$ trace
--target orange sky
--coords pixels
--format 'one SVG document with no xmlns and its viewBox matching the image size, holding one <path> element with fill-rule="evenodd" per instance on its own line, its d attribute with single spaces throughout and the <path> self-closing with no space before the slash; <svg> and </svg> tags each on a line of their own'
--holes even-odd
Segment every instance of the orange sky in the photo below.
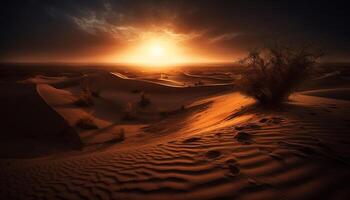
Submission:
<svg viewBox="0 0 350 200">
<path fill-rule="evenodd" d="M 259 47 L 271 41 L 286 40 L 301 44 L 310 43 L 316 44 L 326 52 L 324 60 L 335 61 L 345 61 L 350 60 L 349 27 L 346 6 L 324 2 L 318 2 L 317 7 L 311 2 L 300 3 L 279 1 L 224 1 L 196 0 L 164 0 L 160 1 L 146 0 L 109 0 L 97 1 L 91 0 L 77 1 L 18 1 L 14 0 L 2 5 L 2 12 L 0 46 L 0 61 L 25 62 L 94 62 L 120 63 L 124 62 L 162 64 L 189 62 L 231 62 L 243 57 L 247 52 L 253 48 Z"/>
</svg>

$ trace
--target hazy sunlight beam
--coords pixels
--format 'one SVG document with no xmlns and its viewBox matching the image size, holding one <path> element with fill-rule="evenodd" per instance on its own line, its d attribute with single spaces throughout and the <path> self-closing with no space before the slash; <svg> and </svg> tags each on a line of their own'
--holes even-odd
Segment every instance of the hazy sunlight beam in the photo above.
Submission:
<svg viewBox="0 0 350 200">
<path fill-rule="evenodd" d="M 120 54 L 115 56 L 111 59 L 119 62 L 133 64 L 141 65 L 151 67 L 161 67 L 174 65 L 184 63 L 192 62 L 194 58 L 189 56 L 186 50 L 188 49 L 183 42 L 171 34 L 154 33 L 152 34 L 145 34 L 145 36 L 136 41 L 130 44 L 126 50 Z"/>
</svg>

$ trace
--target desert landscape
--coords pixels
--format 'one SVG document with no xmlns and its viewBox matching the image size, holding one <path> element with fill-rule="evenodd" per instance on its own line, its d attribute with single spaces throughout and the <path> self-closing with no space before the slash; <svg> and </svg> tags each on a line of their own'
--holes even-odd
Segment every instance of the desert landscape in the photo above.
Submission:
<svg viewBox="0 0 350 200">
<path fill-rule="evenodd" d="M 203 72 L 203 66 L 170 70 L 166 73 L 145 72 L 135 69 L 110 71 L 68 67 L 66 72 L 54 70 L 48 66 L 41 66 L 41 72 L 26 67 L 22 75 L 12 74 L 13 66 L 3 66 L 1 70 L 6 77 L 1 83 L 1 94 L 3 130 L 1 136 L 1 195 L 3 199 L 163 199 L 273 199 L 348 199 L 349 186 L 346 182 L 350 176 L 349 165 L 349 108 L 349 71 L 347 67 L 334 65 L 319 66 L 318 71 L 293 94 L 283 107 L 274 109 L 261 109 L 253 99 L 245 96 L 235 90 L 235 82 L 240 73 L 239 67 L 223 66 Z"/>
<path fill-rule="evenodd" d="M 254 200 L 350 200 L 350 35 L 348 7 L 344 1 L 314 1 L 150 0 L 90 0 L 62 1 L 12 0 L 1 4 L 0 36 L 0 200 L 63 200 Z"/>
</svg>

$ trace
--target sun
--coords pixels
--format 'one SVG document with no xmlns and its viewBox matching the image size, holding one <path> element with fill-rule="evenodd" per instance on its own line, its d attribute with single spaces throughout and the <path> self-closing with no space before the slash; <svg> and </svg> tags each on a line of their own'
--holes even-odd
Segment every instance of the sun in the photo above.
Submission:
<svg viewBox="0 0 350 200">
<path fill-rule="evenodd" d="M 116 49 L 114 54 L 106 55 L 105 59 L 107 62 L 130 65 L 140 67 L 144 67 L 144 69 L 158 69 L 160 68 L 165 69 L 180 66 L 184 64 L 195 63 L 212 62 L 212 60 L 208 59 L 206 55 L 199 55 L 198 51 L 193 43 L 189 42 L 189 38 L 193 37 L 167 29 L 146 30 L 140 31 L 135 38 L 128 40 L 125 46 L 120 46 Z"/>
<path fill-rule="evenodd" d="M 123 54 L 116 59 L 123 62 L 128 63 L 146 66 L 153 67 L 161 67 L 173 65 L 187 61 L 186 58 L 183 45 L 178 41 L 169 35 L 151 35 L 153 36 L 146 37 L 134 42 L 129 48 L 125 50 L 124 54 Z"/>
<path fill-rule="evenodd" d="M 160 58 L 166 53 L 164 47 L 160 44 L 155 44 L 151 46 L 150 46 L 149 50 L 150 56 L 154 57 L 155 58 Z"/>
<path fill-rule="evenodd" d="M 142 58 L 143 62 L 148 62 L 154 64 L 160 64 L 169 62 L 178 59 L 178 58 L 173 57 L 178 55 L 179 50 L 175 42 L 171 40 L 168 38 L 149 38 L 151 39 L 145 41 L 141 43 L 140 48 L 142 52 L 138 52 Z"/>
</svg>

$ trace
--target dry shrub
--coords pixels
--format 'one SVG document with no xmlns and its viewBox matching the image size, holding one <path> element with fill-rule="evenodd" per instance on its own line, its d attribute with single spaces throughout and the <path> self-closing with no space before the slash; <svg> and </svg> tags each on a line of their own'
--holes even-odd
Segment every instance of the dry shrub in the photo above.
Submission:
<svg viewBox="0 0 350 200">
<path fill-rule="evenodd" d="M 93 101 L 91 94 L 91 93 L 86 92 L 82 91 L 79 95 L 77 99 L 72 103 L 75 105 L 81 107 L 89 107 L 93 105 L 94 104 Z"/>
<path fill-rule="evenodd" d="M 84 77 L 80 83 L 81 91 L 78 97 L 73 103 L 75 105 L 81 107 L 89 107 L 93 105 L 93 100 L 92 96 L 99 96 L 99 93 L 92 92 L 91 88 L 91 84 L 89 79 L 86 78 L 88 77 Z"/>
<path fill-rule="evenodd" d="M 129 121 L 135 120 L 136 118 L 136 117 L 133 111 L 133 107 L 131 103 L 128 103 L 123 113 L 122 120 Z"/>
<path fill-rule="evenodd" d="M 265 106 L 274 106 L 281 103 L 288 98 L 298 84 L 307 77 L 310 71 L 317 61 L 321 54 L 308 47 L 298 48 L 294 48 L 280 44 L 276 44 L 266 48 L 251 51 L 248 56 L 241 61 L 248 69 L 244 72 L 243 72 L 241 80 L 238 85 L 239 90 L 246 95 L 254 98 L 261 104 Z"/>
<path fill-rule="evenodd" d="M 139 106 L 141 107 L 145 107 L 151 104 L 151 101 L 147 95 L 143 92 L 141 92 L 140 95 L 140 99 L 138 103 Z"/>
<path fill-rule="evenodd" d="M 93 90 L 91 84 L 92 86 L 91 80 L 88 76 L 84 76 L 80 83 L 80 85 L 81 91 L 78 97 L 74 102 L 75 105 L 81 107 L 89 107 L 93 105 L 94 105 L 93 98 L 94 97 L 98 98 L 99 96 L 100 98 L 101 90 L 97 88 L 94 89 Z"/>
<path fill-rule="evenodd" d="M 76 124 L 76 127 L 78 127 L 82 129 L 98 129 L 98 126 L 94 123 L 92 119 L 88 117 L 85 117 L 80 119 L 76 122 L 75 126 Z"/>
</svg>

